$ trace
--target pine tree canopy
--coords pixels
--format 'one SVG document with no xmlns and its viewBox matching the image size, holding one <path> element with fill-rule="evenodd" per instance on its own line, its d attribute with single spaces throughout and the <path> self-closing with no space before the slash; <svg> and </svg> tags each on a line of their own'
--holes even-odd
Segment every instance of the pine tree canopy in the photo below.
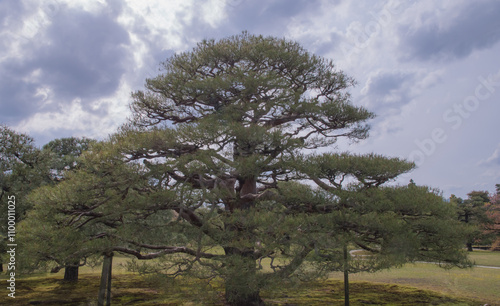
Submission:
<svg viewBox="0 0 500 306">
<path fill-rule="evenodd" d="M 335 151 L 335 142 L 342 137 L 357 142 L 368 137 L 368 120 L 375 116 L 366 109 L 351 102 L 348 90 L 356 82 L 336 68 L 332 61 L 309 53 L 297 43 L 288 40 L 242 33 L 225 39 L 201 41 L 193 50 L 171 56 L 162 65 L 161 75 L 146 80 L 145 90 L 132 93 L 132 115 L 128 123 L 103 144 L 95 145 L 82 158 L 82 166 L 68 179 L 56 186 L 43 189 L 43 196 L 32 196 L 39 210 L 50 200 L 55 210 L 49 216 L 61 216 L 59 225 L 52 222 L 53 231 L 73 229 L 82 235 L 80 249 L 118 251 L 143 259 L 162 258 L 148 267 L 137 265 L 136 269 L 159 270 L 171 275 L 188 273 L 204 279 L 222 278 L 226 287 L 226 300 L 233 305 L 260 305 L 259 289 L 277 284 L 283 279 L 303 279 L 346 268 L 345 250 L 363 249 L 373 254 L 370 260 L 350 259 L 350 271 L 375 270 L 418 260 L 426 260 L 461 266 L 469 264 L 462 250 L 463 230 L 454 210 L 435 190 L 413 184 L 392 187 L 385 184 L 414 168 L 414 164 L 405 160 L 373 154 L 362 155 Z"/>
</svg>

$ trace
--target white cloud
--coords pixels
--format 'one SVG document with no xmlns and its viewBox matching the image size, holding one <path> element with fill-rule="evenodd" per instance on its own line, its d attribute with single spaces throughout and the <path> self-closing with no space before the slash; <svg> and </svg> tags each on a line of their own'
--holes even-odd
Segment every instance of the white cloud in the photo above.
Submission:
<svg viewBox="0 0 500 306">
<path fill-rule="evenodd" d="M 500 166 L 500 144 L 498 144 L 498 145 L 491 155 L 485 159 L 482 159 L 478 164 L 478 166 Z"/>
<path fill-rule="evenodd" d="M 117 94 L 111 98 L 106 98 L 95 100 L 88 105 L 83 105 L 81 99 L 75 99 L 69 103 L 59 108 L 59 111 L 43 112 L 38 112 L 32 116 L 20 122 L 14 128 L 17 130 L 25 132 L 47 141 L 57 137 L 58 133 L 66 134 L 62 131 L 71 131 L 72 135 L 77 136 L 84 136 L 98 139 L 102 139 L 116 131 L 116 128 L 125 122 L 130 113 L 128 106 L 130 99 L 129 95 L 131 88 L 124 82 L 120 82 L 120 87 Z"/>
<path fill-rule="evenodd" d="M 205 22 L 213 28 L 217 27 L 227 16 L 226 9 L 227 5 L 224 1 L 218 0 L 209 0 L 201 4 L 201 15 Z"/>
<path fill-rule="evenodd" d="M 400 56 L 401 60 L 408 60 L 416 58 L 424 61 L 429 60 L 454 60 L 468 56 L 475 51 L 492 47 L 500 41 L 500 33 L 497 29 L 500 25 L 500 20 L 498 16 L 500 12 L 500 2 L 493 0 L 482 0 L 473 2 L 459 1 L 447 1 L 435 2 L 423 1 L 416 4 L 412 15 L 408 15 L 406 20 L 400 25 L 399 30 L 401 38 L 401 46 L 402 52 Z"/>
</svg>

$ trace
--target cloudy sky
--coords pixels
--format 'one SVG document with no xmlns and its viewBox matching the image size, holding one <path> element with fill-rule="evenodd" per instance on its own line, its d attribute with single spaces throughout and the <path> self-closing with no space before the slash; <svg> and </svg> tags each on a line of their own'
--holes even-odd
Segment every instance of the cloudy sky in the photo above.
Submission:
<svg viewBox="0 0 500 306">
<path fill-rule="evenodd" d="M 364 106 L 378 115 L 372 122 L 371 138 L 354 145 L 340 144 L 338 149 L 363 153 L 372 152 L 411 159 L 417 163 L 419 168 L 399 180 L 406 184 L 412 177 L 417 184 L 427 185 L 441 189 L 447 198 L 451 193 L 464 197 L 471 190 L 494 190 L 495 183 L 500 183 L 500 18 L 500 0 L 398 1 L 341 0 L 331 1 L 289 0 L 149 0 L 0 0 L 0 123 L 34 136 L 40 146 L 54 138 L 73 136 L 85 136 L 100 139 L 115 131 L 127 118 L 131 92 L 143 88 L 144 80 L 157 74 L 159 63 L 174 53 L 189 50 L 204 38 L 221 38 L 247 31 L 251 33 L 283 37 L 300 42 L 307 49 L 316 54 L 333 59 L 339 69 L 356 79 L 358 84 L 351 90 L 353 103 Z"/>
</svg>

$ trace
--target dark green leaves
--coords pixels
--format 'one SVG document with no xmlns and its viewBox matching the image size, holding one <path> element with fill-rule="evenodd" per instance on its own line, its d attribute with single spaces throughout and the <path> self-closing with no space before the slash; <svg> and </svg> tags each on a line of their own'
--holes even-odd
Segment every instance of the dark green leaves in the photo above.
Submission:
<svg viewBox="0 0 500 306">
<path fill-rule="evenodd" d="M 358 185 L 363 188 L 379 186 L 403 173 L 410 171 L 414 166 L 414 164 L 398 158 L 388 158 L 381 155 L 372 154 L 364 155 L 357 155 L 346 153 L 337 154 L 333 153 L 327 153 L 320 155 L 314 155 L 304 158 L 299 171 L 306 174 L 318 183 L 321 182 L 320 187 L 327 189 L 340 189 L 348 185 L 353 186 Z"/>
</svg>

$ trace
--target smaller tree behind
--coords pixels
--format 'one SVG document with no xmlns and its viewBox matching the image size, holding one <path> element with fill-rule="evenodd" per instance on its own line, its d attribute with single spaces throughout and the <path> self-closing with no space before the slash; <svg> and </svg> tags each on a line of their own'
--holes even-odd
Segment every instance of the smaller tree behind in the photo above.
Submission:
<svg viewBox="0 0 500 306">
<path fill-rule="evenodd" d="M 61 138 L 53 140 L 43 146 L 43 150 L 49 151 L 51 155 L 50 169 L 52 170 L 53 180 L 57 181 L 62 179 L 64 176 L 64 172 L 76 169 L 78 166 L 78 159 L 82 153 L 88 150 L 95 140 L 87 138 L 70 137 L 68 138 Z"/>
<path fill-rule="evenodd" d="M 486 233 L 492 236 L 492 241 L 491 250 L 500 249 L 500 184 L 496 184 L 496 193 L 490 197 L 490 202 L 486 204 L 486 214 L 490 220 L 490 222 L 486 230 Z"/>
<path fill-rule="evenodd" d="M 49 166 L 49 161 L 50 157 L 48 153 L 36 147 L 34 139 L 28 135 L 23 133 L 19 133 L 4 125 L 0 125 L 0 231 L 0 236 L 2 241 L 7 237 L 7 197 L 14 196 L 16 200 L 16 208 L 15 213 L 16 223 L 21 221 L 31 206 L 25 199 L 31 190 L 39 186 L 49 184 L 51 180 Z M 0 243 L 0 272 L 3 271 L 1 258 L 5 253 L 5 243 Z"/>
<path fill-rule="evenodd" d="M 484 232 L 485 228 L 490 222 L 486 212 L 486 204 L 489 203 L 489 196 L 487 191 L 473 191 L 468 194 L 468 198 L 464 200 L 453 195 L 451 196 L 450 201 L 451 203 L 455 204 L 458 210 L 458 219 L 463 222 L 475 228 L 469 235 L 466 242 L 467 250 L 472 253 L 474 241 L 475 242 L 485 238 Z"/>
<path fill-rule="evenodd" d="M 6 126 L 0 125 L 0 199 L 4 204 L 5 200 L 4 197 L 8 194 L 14 194 L 19 203 L 16 206 L 16 213 L 18 218 L 23 216 L 30 207 L 27 202 L 20 200 L 36 187 L 50 183 L 51 179 L 50 177 L 49 162 L 50 157 L 48 153 L 36 147 L 34 139 L 28 135 L 23 133 L 19 133 Z M 5 222 L 1 222 L 3 227 Z"/>
<path fill-rule="evenodd" d="M 91 144 L 95 142 L 94 140 L 86 138 L 68 137 L 70 138 L 63 138 L 52 140 L 42 148 L 51 153 L 50 165 L 52 181 L 54 182 L 58 182 L 64 179 L 65 172 L 73 170 L 79 166 L 78 159 L 81 154 L 89 149 Z M 64 276 L 64 280 L 70 281 L 74 281 L 78 280 L 78 274 L 80 263 L 80 259 L 75 259 L 75 261 L 64 266 L 65 271 Z M 55 272 L 61 267 L 56 267 Z"/>
<path fill-rule="evenodd" d="M 132 245 L 130 241 L 139 240 L 150 243 L 149 239 L 169 236 L 172 229 L 164 226 L 172 217 L 171 211 L 160 211 L 158 205 L 165 205 L 166 197 L 162 198 L 163 203 L 158 203 L 142 195 L 160 182 L 157 178 L 143 172 L 142 165 L 135 163 L 127 164 L 122 161 L 122 156 L 114 154 L 110 148 L 102 143 L 93 144 L 91 150 L 83 154 L 78 160 L 78 168 L 65 174 L 65 179 L 56 185 L 46 186 L 34 190 L 29 197 L 34 206 L 25 220 L 19 224 L 19 237 L 25 247 L 21 250 L 19 267 L 27 271 L 52 268 L 77 267 L 76 276 L 78 276 L 78 267 L 84 264 L 90 259 L 95 259 L 108 252 L 126 250 Z M 170 198 L 179 200 L 177 194 L 170 194 Z M 143 213 L 137 210 L 143 208 Z"/>
<path fill-rule="evenodd" d="M 18 181 L 15 185 L 13 181 L 11 184 L 14 187 L 18 185 L 26 184 L 26 180 L 29 181 L 28 185 L 30 188 L 24 193 L 24 197 L 20 201 L 25 207 L 22 218 L 18 219 L 20 223 L 32 208 L 34 203 L 33 198 L 29 198 L 29 194 L 33 192 L 36 188 L 56 185 L 65 179 L 67 172 L 75 169 L 79 166 L 78 158 L 84 151 L 88 150 L 90 146 L 94 141 L 86 138 L 69 137 L 71 138 L 63 138 L 52 140 L 41 149 L 36 149 L 33 144 L 33 149 L 40 157 L 31 162 L 33 169 L 37 169 L 38 178 L 40 177 L 38 181 L 30 181 L 26 178 L 29 177 L 17 168 L 12 171 L 13 178 L 18 177 L 25 178 L 24 181 Z M 65 268 L 64 280 L 78 280 L 78 274 L 79 260 L 75 259 L 73 263 L 55 267 L 54 272 L 58 271 L 62 268 Z M 42 241 L 36 239 L 26 243 L 28 250 Z M 39 260 L 47 260 L 51 258 L 50 254 L 45 254 L 47 255 Z M 47 227 L 38 229 L 48 235 Z M 35 231 L 35 227 L 32 227 L 29 231 Z M 53 246 L 53 250 L 58 249 Z M 46 205 L 52 205 L 50 202 Z"/>
</svg>

